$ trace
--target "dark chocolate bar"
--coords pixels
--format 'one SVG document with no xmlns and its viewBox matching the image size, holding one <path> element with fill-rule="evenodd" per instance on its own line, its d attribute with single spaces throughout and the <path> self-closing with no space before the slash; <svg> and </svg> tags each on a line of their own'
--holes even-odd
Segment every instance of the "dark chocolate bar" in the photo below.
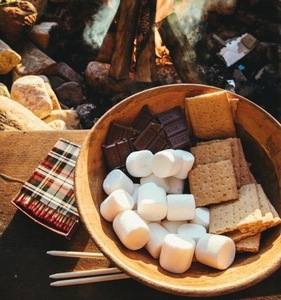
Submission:
<svg viewBox="0 0 281 300">
<path fill-rule="evenodd" d="M 123 140 L 132 138 L 139 134 L 139 131 L 131 127 L 125 126 L 114 122 L 112 123 L 111 123 L 107 136 L 106 140 L 106 144 L 109 145 L 116 142 Z"/>
<path fill-rule="evenodd" d="M 150 111 L 147 105 L 146 105 L 144 106 L 143 106 L 139 113 L 134 120 L 132 124 L 132 127 L 135 129 L 140 131 L 144 130 L 147 125 L 154 120 L 154 116 L 153 115 Z"/>
<path fill-rule="evenodd" d="M 164 132 L 163 127 L 161 124 L 150 122 L 145 128 L 138 136 L 133 143 L 133 147 L 134 146 L 136 150 L 142 150 L 146 149 L 152 151 L 150 152 L 155 153 L 161 150 L 169 148 L 168 142 L 167 142 L 165 133 Z"/>
<path fill-rule="evenodd" d="M 180 106 L 176 106 L 176 107 L 158 114 L 156 116 L 159 123 L 163 125 L 163 128 L 167 138 L 170 148 L 176 149 L 180 149 L 189 148 L 191 144 L 189 132 L 182 110 Z"/>
<path fill-rule="evenodd" d="M 116 168 L 120 168 L 121 169 L 125 167 L 126 159 L 129 154 L 134 151 L 134 149 L 132 143 L 132 139 L 125 139 L 109 145 L 102 145 L 102 148 L 105 159 L 109 170 L 112 170 Z"/>
</svg>

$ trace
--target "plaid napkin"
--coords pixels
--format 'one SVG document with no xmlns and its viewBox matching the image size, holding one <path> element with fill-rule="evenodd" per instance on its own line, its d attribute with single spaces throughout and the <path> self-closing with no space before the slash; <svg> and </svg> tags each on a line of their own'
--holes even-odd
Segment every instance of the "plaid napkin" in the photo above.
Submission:
<svg viewBox="0 0 281 300">
<path fill-rule="evenodd" d="M 75 204 L 74 189 L 74 170 L 80 147 L 77 145 L 63 139 L 59 139 L 47 156 L 35 170 L 32 175 L 23 186 L 12 202 L 28 215 L 41 224 L 64 234 L 68 234 L 72 227 L 79 221 L 79 216 L 77 208 Z"/>
</svg>

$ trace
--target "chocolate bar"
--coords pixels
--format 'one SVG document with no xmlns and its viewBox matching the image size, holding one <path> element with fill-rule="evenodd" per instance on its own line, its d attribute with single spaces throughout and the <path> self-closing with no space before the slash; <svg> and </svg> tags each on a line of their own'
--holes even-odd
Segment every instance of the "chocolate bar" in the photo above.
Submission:
<svg viewBox="0 0 281 300">
<path fill-rule="evenodd" d="M 132 143 L 132 139 L 126 139 L 111 144 L 109 145 L 102 145 L 102 148 L 107 165 L 110 171 L 116 168 L 121 168 L 119 169 L 125 168 L 125 164 L 127 156 L 134 150 Z"/>
<path fill-rule="evenodd" d="M 156 123 L 150 122 L 134 141 L 133 144 L 136 150 L 142 150 L 146 149 L 152 151 L 150 152 L 155 153 L 161 150 L 169 148 L 169 147 L 163 127 L 163 125 Z"/>
<path fill-rule="evenodd" d="M 170 148 L 176 149 L 180 149 L 189 148 L 191 144 L 188 128 L 180 106 L 176 106 L 176 107 L 158 114 L 156 116 L 159 123 L 163 125 L 163 128 L 167 138 Z"/>
<path fill-rule="evenodd" d="M 144 130 L 147 125 L 154 120 L 154 116 L 153 115 L 150 111 L 147 105 L 146 105 L 144 106 L 143 106 L 139 113 L 134 120 L 132 124 L 132 127 L 135 129 L 140 131 Z"/>
<path fill-rule="evenodd" d="M 112 123 L 111 123 L 107 136 L 106 140 L 106 144 L 109 145 L 116 142 L 123 140 L 132 138 L 139 134 L 139 131 L 131 127 L 128 127 L 114 122 Z"/>
</svg>

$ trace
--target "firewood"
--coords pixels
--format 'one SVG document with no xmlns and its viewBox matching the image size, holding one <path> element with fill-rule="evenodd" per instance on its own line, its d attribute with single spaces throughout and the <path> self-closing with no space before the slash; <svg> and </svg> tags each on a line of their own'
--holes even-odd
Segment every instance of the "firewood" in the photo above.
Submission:
<svg viewBox="0 0 281 300">
<path fill-rule="evenodd" d="M 136 82 L 154 82 L 156 79 L 156 68 L 155 61 L 156 57 L 155 52 L 155 38 L 154 40 L 155 33 L 154 27 L 156 8 L 156 0 L 147 0 L 145 4 L 142 6 L 138 28 L 137 36 L 136 67 Z"/>
<path fill-rule="evenodd" d="M 112 57 L 110 71 L 111 76 L 118 80 L 128 78 L 131 65 L 134 43 L 136 28 L 136 24 L 135 20 L 137 20 L 140 8 L 140 0 L 122 0 L 120 6 L 120 10 L 117 28 L 115 47 Z"/>
<path fill-rule="evenodd" d="M 160 34 L 162 40 L 165 45 L 168 49 L 175 68 L 179 76 L 183 82 L 201 83 L 205 81 L 203 79 L 199 71 L 196 60 L 196 54 L 189 41 L 186 35 L 183 31 L 180 24 L 177 15 L 174 13 L 172 13 L 157 23 L 158 30 Z"/>
</svg>

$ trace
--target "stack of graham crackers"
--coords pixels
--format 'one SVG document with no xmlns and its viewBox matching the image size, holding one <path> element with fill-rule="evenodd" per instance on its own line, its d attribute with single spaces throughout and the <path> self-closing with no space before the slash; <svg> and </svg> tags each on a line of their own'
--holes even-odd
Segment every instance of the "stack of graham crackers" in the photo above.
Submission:
<svg viewBox="0 0 281 300">
<path fill-rule="evenodd" d="M 234 124 L 233 117 L 237 100 L 229 99 L 226 90 L 187 98 L 186 97 L 185 104 L 186 115 L 194 136 L 205 141 L 199 142 L 189 150 L 195 156 L 195 162 L 193 168 L 188 175 L 189 181 L 190 192 L 194 195 L 197 207 L 208 206 L 210 209 L 210 220 L 209 231 L 210 233 L 227 235 L 233 239 L 236 245 L 237 251 L 257 252 L 259 248 L 262 231 L 281 223 L 281 219 L 264 192 L 262 186 L 257 183 L 253 175 L 245 158 L 242 146 L 240 139 L 236 137 L 236 132 Z"/>
</svg>

